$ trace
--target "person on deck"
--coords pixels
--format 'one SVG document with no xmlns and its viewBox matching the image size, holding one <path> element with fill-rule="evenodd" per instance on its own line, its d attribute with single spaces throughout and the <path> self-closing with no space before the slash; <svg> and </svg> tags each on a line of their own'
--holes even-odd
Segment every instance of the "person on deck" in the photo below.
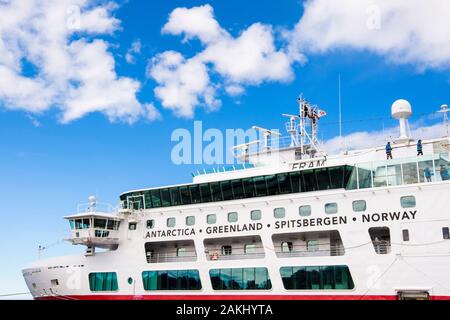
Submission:
<svg viewBox="0 0 450 320">
<path fill-rule="evenodd" d="M 427 181 L 427 182 L 431 182 L 432 181 L 431 176 L 432 178 L 432 173 L 429 167 L 426 167 L 424 170 L 424 174 Z"/>
<path fill-rule="evenodd" d="M 386 146 L 386 151 L 387 159 L 392 159 L 392 148 L 390 142 L 388 142 Z"/>
<path fill-rule="evenodd" d="M 450 178 L 447 168 L 442 164 L 440 166 L 440 171 L 441 179 L 444 181 L 449 180 Z"/>
<path fill-rule="evenodd" d="M 418 140 L 417 145 L 417 156 L 418 156 L 422 155 L 423 157 L 423 153 L 422 142 L 421 140 Z"/>
</svg>

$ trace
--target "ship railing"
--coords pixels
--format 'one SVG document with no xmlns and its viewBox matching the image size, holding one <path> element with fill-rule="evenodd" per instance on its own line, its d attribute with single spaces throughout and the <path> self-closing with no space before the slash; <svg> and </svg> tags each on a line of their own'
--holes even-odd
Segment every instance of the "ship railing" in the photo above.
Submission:
<svg viewBox="0 0 450 320">
<path fill-rule="evenodd" d="M 389 254 L 391 251 L 391 245 L 390 241 L 382 240 L 378 241 L 373 241 L 373 245 L 376 253 L 379 254 Z"/>
<path fill-rule="evenodd" d="M 188 262 L 195 261 L 197 260 L 197 256 L 195 251 L 184 251 L 183 254 L 177 254 L 176 252 L 158 253 L 148 254 L 147 257 L 147 262 L 150 263 L 160 263 L 181 262 Z"/>
<path fill-rule="evenodd" d="M 276 250 L 277 257 L 297 257 L 320 256 L 340 256 L 345 254 L 345 249 L 343 245 L 333 245 L 325 244 L 327 245 L 320 244 L 318 245 L 309 246 L 307 245 L 298 245 L 290 247 L 286 247 L 280 250 Z"/>
<path fill-rule="evenodd" d="M 231 251 L 229 248 L 225 249 L 219 248 L 209 248 L 206 253 L 207 260 L 213 261 L 216 260 L 229 260 L 252 259 L 259 259 L 265 257 L 264 247 L 260 246 L 250 248 L 242 247 L 237 248 L 232 246 Z"/>
<path fill-rule="evenodd" d="M 96 213 L 94 212 L 111 213 L 116 213 L 118 208 L 108 203 L 97 202 L 94 204 L 90 203 L 86 203 L 78 204 L 77 209 L 77 213 L 84 213 L 91 212 Z"/>
</svg>

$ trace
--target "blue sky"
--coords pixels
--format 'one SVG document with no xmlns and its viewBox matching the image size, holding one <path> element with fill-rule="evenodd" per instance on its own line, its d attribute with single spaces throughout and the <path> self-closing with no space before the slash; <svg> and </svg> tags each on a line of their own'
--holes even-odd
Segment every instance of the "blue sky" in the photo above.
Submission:
<svg viewBox="0 0 450 320">
<path fill-rule="evenodd" d="M 31 50 L 22 52 L 10 43 L 0 49 L 0 127 L 0 193 L 3 205 L 0 248 L 2 255 L 0 270 L 0 294 L 26 291 L 20 269 L 36 258 L 38 246 L 54 243 L 67 235 L 68 227 L 62 217 L 75 212 L 77 203 L 86 202 L 88 195 L 95 194 L 102 202 L 117 203 L 119 194 L 130 189 L 189 182 L 194 166 L 186 165 L 176 166 L 171 161 L 171 133 L 178 128 L 193 129 L 193 120 L 201 120 L 205 129 L 249 128 L 253 125 L 282 129 L 284 125 L 280 114 L 296 112 L 296 98 L 301 93 L 328 112 L 321 128 L 321 138 L 329 140 L 338 135 L 338 100 L 337 79 L 340 72 L 342 80 L 344 135 L 362 131 L 378 133 L 397 124 L 389 116 L 390 106 L 396 99 L 403 98 L 411 102 L 414 112 L 412 123 L 418 134 L 442 120 L 432 116 L 442 103 L 450 103 L 450 45 L 448 37 L 423 28 L 423 24 L 409 20 L 411 13 L 422 9 L 420 2 L 412 1 L 408 7 L 396 6 L 398 21 L 383 20 L 393 11 L 388 2 L 379 1 L 380 24 L 374 32 L 359 30 L 361 15 L 370 22 L 373 13 L 349 0 L 344 5 L 344 23 L 338 7 L 326 0 L 310 1 L 307 11 L 301 1 L 226 1 L 120 1 L 113 7 L 101 1 L 76 0 L 65 4 L 78 3 L 82 13 L 101 7 L 106 16 L 94 14 L 83 21 L 81 32 L 58 34 L 55 46 L 83 40 L 71 49 L 66 73 L 60 71 L 53 57 L 48 64 L 42 48 L 26 38 L 15 40 Z M 254 24 L 272 26 L 257 33 L 272 46 L 258 65 L 246 71 L 236 70 L 221 56 L 234 53 L 221 50 L 223 42 L 234 46 L 234 41 Z M 157 94 L 155 88 L 180 85 L 181 74 L 171 75 L 169 82 L 154 70 L 160 66 L 169 72 L 160 53 L 175 52 L 184 59 L 176 65 L 182 67 L 192 62 L 205 78 L 197 91 L 184 84 L 185 96 L 193 99 L 191 105 L 182 105 L 186 100 L 166 103 L 171 94 Z M 449 5 L 437 12 L 427 7 L 422 13 L 436 16 L 436 28 L 449 30 Z M 96 73 L 89 79 L 77 73 L 78 65 L 72 65 L 78 58 L 87 75 L 104 61 L 113 62 L 105 67 L 106 80 Z M 49 248 L 44 256 L 53 256 L 82 251 L 66 243 Z M 198 29 L 190 30 L 182 19 L 188 19 L 193 7 L 202 8 Z M 0 26 L 0 40 L 14 37 L 18 25 Z M 317 23 L 318 11 L 323 3 L 331 8 Z M 202 23 L 216 26 L 217 32 L 205 33 Z M 179 7 L 187 8 L 178 18 L 169 14 Z M 52 4 L 33 7 L 30 12 L 50 9 Z M 83 109 L 91 97 L 100 97 L 99 101 Z M 271 56 L 283 66 L 266 65 Z M 7 3 L 0 5 L 0 18 L 9 8 Z M 225 89 L 231 86 L 238 89 L 238 94 L 228 94 Z M 106 46 L 93 47 L 89 45 L 99 40 Z M 131 50 L 133 43 L 139 43 L 137 50 Z M 162 32 L 163 27 L 170 21 L 174 22 Z M 84 52 L 93 65 L 84 61 Z M 126 54 L 132 54 L 133 60 L 127 61 Z M 93 83 L 88 80 L 96 77 L 101 79 Z M 24 90 L 18 95 L 14 87 Z"/>
</svg>

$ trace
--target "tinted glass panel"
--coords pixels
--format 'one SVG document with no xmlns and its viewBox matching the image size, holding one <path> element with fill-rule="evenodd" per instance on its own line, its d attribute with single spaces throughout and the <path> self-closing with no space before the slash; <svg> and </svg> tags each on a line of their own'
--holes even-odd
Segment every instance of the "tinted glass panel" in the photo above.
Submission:
<svg viewBox="0 0 450 320">
<path fill-rule="evenodd" d="M 223 200 L 222 196 L 222 192 L 219 183 L 212 183 L 210 184 L 212 195 L 213 202 L 214 201 L 221 201 Z"/>
<path fill-rule="evenodd" d="M 210 270 L 210 275 L 212 286 L 214 290 L 264 290 L 271 289 L 271 284 L 267 269 L 268 268 L 236 268 L 234 269 L 214 269 Z"/>
<path fill-rule="evenodd" d="M 338 212 L 338 207 L 337 203 L 329 203 L 325 204 L 325 212 L 328 214 L 334 214 Z"/>
<path fill-rule="evenodd" d="M 201 290 L 201 284 L 198 270 L 170 270 L 168 271 L 143 271 L 142 276 L 144 290 L 148 291 L 157 290 Z"/>
<path fill-rule="evenodd" d="M 223 196 L 223 200 L 231 200 L 233 199 L 233 195 L 230 181 L 224 181 L 220 183 L 221 185 L 222 192 Z"/>
<path fill-rule="evenodd" d="M 300 206 L 299 209 L 299 215 L 302 216 L 310 216 L 311 214 L 311 206 L 309 205 L 305 205 L 307 206 Z"/>
<path fill-rule="evenodd" d="M 163 207 L 166 207 L 171 205 L 171 202 L 170 193 L 169 189 L 162 189 L 161 192 L 161 202 Z"/>
<path fill-rule="evenodd" d="M 204 202 L 210 202 L 212 200 L 211 196 L 211 192 L 209 184 L 201 184 L 200 186 L 200 190 L 203 203 Z"/>
<path fill-rule="evenodd" d="M 160 190 L 152 190 L 151 192 L 152 206 L 155 207 L 161 207 L 162 203 L 161 201 L 161 197 Z"/>
<path fill-rule="evenodd" d="M 279 219 L 281 219 L 285 217 L 285 208 L 275 208 L 274 211 L 274 218 Z"/>
<path fill-rule="evenodd" d="M 191 196 L 188 187 L 184 186 L 179 188 L 180 189 L 181 199 L 183 205 L 187 205 L 192 204 Z"/>
<path fill-rule="evenodd" d="M 192 203 L 201 203 L 202 201 L 200 193 L 200 189 L 198 185 L 193 185 L 189 187 L 192 201 Z"/>
<path fill-rule="evenodd" d="M 260 220 L 262 215 L 261 210 L 255 210 L 251 211 L 251 220 Z"/>
<path fill-rule="evenodd" d="M 288 174 L 278 174 L 277 177 L 278 182 L 280 190 L 280 193 L 284 194 L 287 193 L 292 193 L 292 190 L 291 181 Z"/>
<path fill-rule="evenodd" d="M 179 189 L 178 187 L 174 187 L 176 188 L 171 188 L 170 190 L 172 205 L 175 206 L 180 205 L 182 204 Z"/>
<path fill-rule="evenodd" d="M 416 206 L 416 201 L 414 196 L 403 196 L 405 197 L 401 197 L 401 204 L 402 208 L 411 208 Z"/>
<path fill-rule="evenodd" d="M 366 201 L 364 200 L 355 200 L 357 201 L 353 201 L 352 205 L 353 207 L 353 211 L 356 212 L 361 212 L 366 211 Z"/>
<path fill-rule="evenodd" d="M 232 189 L 234 197 L 234 199 L 241 199 L 245 198 L 244 190 L 242 180 L 234 180 L 230 183 L 232 184 Z"/>
<path fill-rule="evenodd" d="M 117 274 L 114 272 L 106 272 L 102 273 L 90 273 L 89 276 L 89 280 L 90 290 L 93 291 L 117 291 L 118 289 Z"/>
<path fill-rule="evenodd" d="M 347 266 L 309 266 L 303 267 L 283 267 L 279 270 L 281 275 L 285 289 L 290 290 L 349 290 L 354 288 L 354 284 L 351 275 Z"/>
</svg>

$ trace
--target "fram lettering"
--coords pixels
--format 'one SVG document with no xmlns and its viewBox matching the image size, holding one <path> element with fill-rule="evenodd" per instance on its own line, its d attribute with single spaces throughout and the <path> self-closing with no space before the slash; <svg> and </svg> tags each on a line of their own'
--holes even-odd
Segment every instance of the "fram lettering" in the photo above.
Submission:
<svg viewBox="0 0 450 320">
<path fill-rule="evenodd" d="M 326 158 L 325 159 L 321 159 L 312 161 L 296 162 L 291 164 L 291 170 L 296 170 L 309 169 L 321 167 L 325 166 Z"/>
</svg>

